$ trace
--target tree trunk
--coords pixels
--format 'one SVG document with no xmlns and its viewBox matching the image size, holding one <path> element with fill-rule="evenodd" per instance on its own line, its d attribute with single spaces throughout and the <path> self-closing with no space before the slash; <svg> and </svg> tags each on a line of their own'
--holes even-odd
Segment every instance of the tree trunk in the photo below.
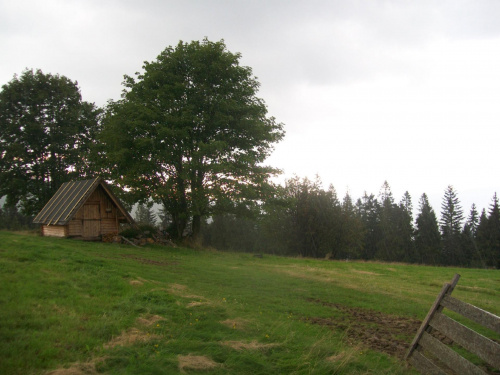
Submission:
<svg viewBox="0 0 500 375">
<path fill-rule="evenodd" d="M 176 179 L 176 192 L 177 206 L 175 210 L 175 214 L 176 215 L 172 214 L 175 226 L 177 231 L 176 235 L 177 239 L 181 239 L 184 235 L 184 231 L 187 225 L 189 215 L 188 210 L 188 205 L 186 195 L 185 182 L 183 178 L 181 177 L 183 172 L 182 157 L 178 160 L 178 163 L 176 169 L 177 174 Z"/>
<path fill-rule="evenodd" d="M 201 230 L 201 215 L 194 215 L 192 221 L 192 238 L 193 242 L 197 245 L 201 245 L 202 241 Z"/>
</svg>

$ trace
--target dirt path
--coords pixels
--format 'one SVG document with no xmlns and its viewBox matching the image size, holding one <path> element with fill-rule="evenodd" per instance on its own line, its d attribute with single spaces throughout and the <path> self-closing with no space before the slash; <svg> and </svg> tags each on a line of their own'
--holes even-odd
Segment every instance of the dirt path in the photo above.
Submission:
<svg viewBox="0 0 500 375">
<path fill-rule="evenodd" d="M 386 353 L 402 360 L 409 346 L 409 343 L 421 325 L 421 321 L 414 319 L 384 314 L 380 312 L 376 311 L 358 308 L 354 308 L 322 301 L 320 300 L 312 299 L 309 301 L 331 307 L 341 312 L 340 316 L 336 316 L 331 318 L 321 318 L 311 317 L 305 318 L 311 323 L 330 327 L 345 332 L 346 337 L 350 344 L 356 344 L 361 343 L 371 349 Z"/>
</svg>

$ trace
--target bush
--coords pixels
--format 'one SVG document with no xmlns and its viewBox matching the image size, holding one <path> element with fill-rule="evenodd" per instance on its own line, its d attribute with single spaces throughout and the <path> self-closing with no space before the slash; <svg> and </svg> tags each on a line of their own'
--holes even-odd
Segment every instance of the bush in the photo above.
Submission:
<svg viewBox="0 0 500 375">
<path fill-rule="evenodd" d="M 145 225 L 140 225 L 137 227 L 130 227 L 123 230 L 119 233 L 122 236 L 130 239 L 131 238 L 152 238 L 155 233 L 157 232 L 157 228 L 156 227 L 152 225 L 144 224 Z"/>
</svg>

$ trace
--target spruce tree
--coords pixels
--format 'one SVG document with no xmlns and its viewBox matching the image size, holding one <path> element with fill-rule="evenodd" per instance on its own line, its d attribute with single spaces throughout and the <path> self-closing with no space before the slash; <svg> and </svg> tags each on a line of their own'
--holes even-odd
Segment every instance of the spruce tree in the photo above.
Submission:
<svg viewBox="0 0 500 375">
<path fill-rule="evenodd" d="M 380 191 L 379 197 L 381 204 L 379 214 L 380 237 L 377 245 L 376 258 L 386 261 L 410 261 L 412 234 L 411 213 L 408 217 L 407 207 L 411 209 L 411 197 L 407 193 L 407 201 L 400 206 L 394 203 L 394 199 L 388 183 L 385 180 Z"/>
<path fill-rule="evenodd" d="M 139 204 L 135 215 L 135 219 L 137 223 L 141 225 L 154 226 L 156 225 L 156 215 L 153 213 L 152 208 L 150 204 Z"/>
<path fill-rule="evenodd" d="M 458 196 L 452 185 L 449 185 L 446 190 L 443 198 L 440 225 L 441 223 L 442 245 L 442 263 L 449 265 L 458 265 L 463 264 L 464 260 L 462 248 L 462 240 L 461 236 L 462 228 L 462 223 L 464 218 L 463 213 Z"/>
<path fill-rule="evenodd" d="M 363 246 L 363 225 L 360 217 L 353 203 L 349 192 L 346 193 L 341 205 L 341 229 L 340 231 L 341 235 L 339 256 L 343 259 L 355 259 L 360 257 Z"/>
<path fill-rule="evenodd" d="M 463 229 L 462 238 L 463 236 L 463 246 L 464 256 L 467 260 L 467 264 L 471 266 L 477 266 L 484 267 L 485 265 L 483 258 L 481 254 L 478 249 L 476 240 L 477 230 L 479 223 L 479 215 L 476 208 L 474 202 L 471 207 L 471 210 Z"/>
<path fill-rule="evenodd" d="M 484 208 L 483 207 L 479 220 L 478 226 L 476 232 L 476 243 L 480 258 L 483 262 L 486 267 L 486 262 L 489 257 L 489 232 L 488 217 Z"/>
<path fill-rule="evenodd" d="M 389 261 L 394 261 L 396 257 L 394 252 L 393 237 L 394 224 L 393 221 L 393 213 L 394 199 L 389 185 L 387 181 L 384 181 L 379 193 L 380 208 L 379 213 L 379 220 L 380 236 L 376 246 L 376 250 L 375 257 L 380 260 Z"/>
<path fill-rule="evenodd" d="M 365 192 L 363 197 L 357 200 L 356 204 L 360 219 L 363 225 L 364 240 L 364 244 L 362 256 L 363 259 L 373 259 L 377 249 L 377 244 L 379 241 L 381 235 L 379 222 L 380 220 L 379 216 L 380 206 L 377 200 L 373 194 L 369 195 Z"/>
<path fill-rule="evenodd" d="M 439 259 L 441 251 L 441 237 L 435 212 L 429 203 L 427 195 L 423 193 L 419 202 L 419 212 L 416 219 L 415 241 L 416 253 L 416 260 L 418 263 L 435 265 L 439 263 Z"/>
<path fill-rule="evenodd" d="M 471 207 L 471 210 L 467 219 L 466 225 L 467 225 L 472 236 L 475 238 L 477 232 L 477 228 L 479 224 L 479 215 L 477 211 L 476 205 L 473 203 Z"/>
<path fill-rule="evenodd" d="M 486 255 L 487 255 L 486 261 L 488 266 L 493 267 L 500 268 L 500 214 L 499 203 L 498 198 L 496 192 L 492 198 L 492 202 L 488 211 L 487 230 Z"/>
<path fill-rule="evenodd" d="M 398 245 L 401 250 L 402 261 L 409 262 L 415 262 L 417 257 L 415 253 L 414 240 L 413 213 L 412 214 L 413 207 L 410 194 L 407 190 L 403 196 L 396 211 L 397 215 L 396 223 L 398 239 Z"/>
<path fill-rule="evenodd" d="M 500 268 L 500 212 L 497 194 L 495 192 L 488 213 L 483 209 L 477 230 L 476 240 L 478 249 L 486 264 L 486 266 Z"/>
</svg>

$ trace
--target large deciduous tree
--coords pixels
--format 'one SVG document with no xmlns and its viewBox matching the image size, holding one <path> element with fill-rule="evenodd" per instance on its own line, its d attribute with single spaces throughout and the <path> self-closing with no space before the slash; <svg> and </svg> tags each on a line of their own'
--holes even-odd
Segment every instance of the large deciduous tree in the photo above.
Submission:
<svg viewBox="0 0 500 375">
<path fill-rule="evenodd" d="M 14 76 L 13 80 L 3 86 L 0 95 L 0 196 L 7 196 L 7 206 L 15 206 L 20 204 L 23 213 L 30 215 L 39 211 L 64 181 L 87 174 L 88 170 L 86 155 L 98 129 L 99 110 L 92 104 L 83 101 L 77 84 L 64 76 L 45 74 L 40 70 L 26 70 L 19 76 Z"/>
<path fill-rule="evenodd" d="M 116 184 L 127 188 L 138 199 L 149 197 L 163 205 L 172 218 L 172 235 L 180 238 L 190 222 L 194 238 L 198 236 L 202 217 L 212 214 L 215 209 L 225 211 L 236 206 L 249 206 L 258 199 L 262 199 L 268 178 L 278 170 L 261 165 L 273 150 L 273 145 L 284 137 L 283 126 L 267 115 L 267 108 L 263 100 L 257 97 L 259 85 L 250 68 L 239 64 L 240 54 L 228 51 L 223 41 L 213 42 L 206 39 L 189 43 L 179 42 L 175 48 L 169 46 L 153 62 L 145 62 L 142 72 L 133 77 L 125 76 L 123 99 L 109 104 L 101 135 L 102 147 L 100 153 L 106 161 L 105 167 Z"/>
</svg>

